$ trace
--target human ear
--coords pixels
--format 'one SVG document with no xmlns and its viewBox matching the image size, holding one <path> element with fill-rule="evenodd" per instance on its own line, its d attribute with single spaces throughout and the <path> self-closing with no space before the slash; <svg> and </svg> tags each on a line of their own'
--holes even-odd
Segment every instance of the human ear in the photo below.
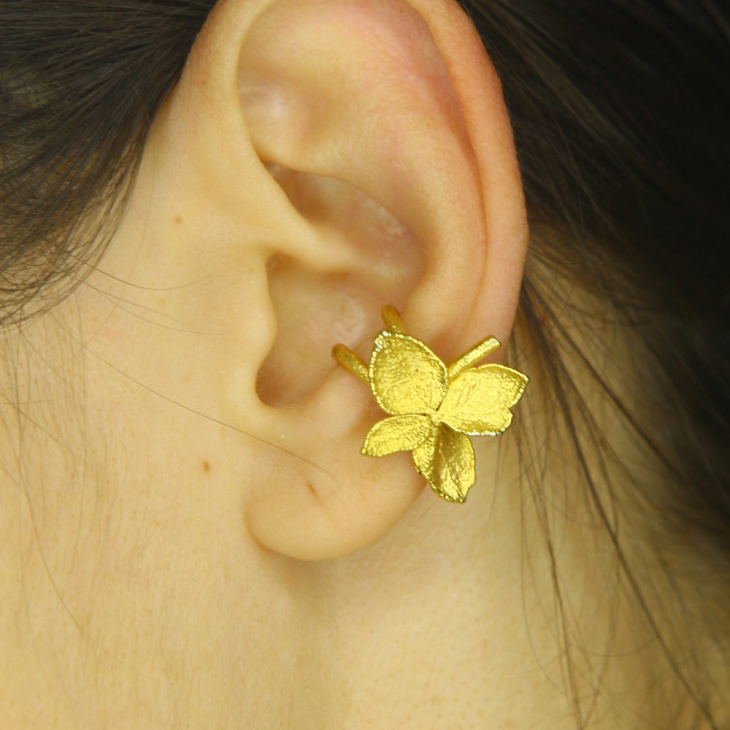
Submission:
<svg viewBox="0 0 730 730">
<path fill-rule="evenodd" d="M 224 421 L 254 437 L 241 437 L 240 459 L 250 464 L 240 488 L 244 524 L 260 546 L 297 559 L 322 559 L 343 556 L 372 544 L 402 517 L 425 487 L 406 453 L 373 460 L 360 454 L 365 432 L 383 415 L 364 386 L 330 359 L 332 345 L 342 342 L 366 359 L 385 303 L 399 307 L 406 331 L 427 343 L 447 364 L 488 334 L 507 341 L 515 314 L 527 241 L 524 201 L 508 117 L 497 77 L 475 30 L 455 1 L 447 0 L 219 0 L 195 43 L 180 83 L 155 126 L 150 142 L 158 146 L 158 165 L 176 170 L 170 189 L 186 212 L 187 235 L 177 240 L 175 261 L 201 261 L 212 256 L 229 264 L 209 303 L 227 324 L 229 338 L 219 354 L 220 410 Z"/>
</svg>

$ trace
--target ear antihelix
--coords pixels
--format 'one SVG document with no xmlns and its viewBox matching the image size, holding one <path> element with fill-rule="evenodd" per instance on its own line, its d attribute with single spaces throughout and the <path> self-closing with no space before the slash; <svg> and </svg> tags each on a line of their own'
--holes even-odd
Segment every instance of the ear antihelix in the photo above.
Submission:
<svg viewBox="0 0 730 730">
<path fill-rule="evenodd" d="M 405 333 L 398 311 L 389 304 L 381 310 L 385 328 L 376 338 L 370 360 L 367 364 L 344 345 L 336 344 L 331 355 L 351 373 L 368 384 L 379 405 L 389 416 L 375 424 L 366 435 L 362 454 L 378 458 L 400 451 L 412 451 L 415 470 L 424 476 L 435 493 L 448 502 L 463 503 L 476 480 L 475 458 L 469 435 L 500 435 L 512 422 L 511 408 L 520 400 L 528 382 L 528 376 L 505 366 L 491 363 L 476 367 L 477 363 L 500 347 L 498 340 L 491 335 L 475 345 L 448 367 L 421 341 Z"/>
</svg>

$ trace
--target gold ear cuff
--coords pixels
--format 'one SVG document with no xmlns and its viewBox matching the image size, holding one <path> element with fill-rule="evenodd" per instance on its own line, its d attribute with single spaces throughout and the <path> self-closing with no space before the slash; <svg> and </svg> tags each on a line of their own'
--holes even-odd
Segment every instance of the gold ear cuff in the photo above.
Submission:
<svg viewBox="0 0 730 730">
<path fill-rule="evenodd" d="M 350 372 L 368 384 L 380 407 L 391 416 L 376 423 L 367 434 L 360 453 L 373 457 L 380 457 L 399 451 L 412 451 L 415 469 L 425 477 L 436 494 L 448 501 L 463 503 L 476 478 L 474 452 L 468 435 L 496 436 L 505 431 L 512 422 L 511 408 L 519 401 L 528 382 L 527 375 L 499 364 L 474 365 L 501 346 L 495 337 L 489 337 L 474 346 L 448 368 L 424 343 L 404 333 L 399 313 L 393 306 L 387 305 L 381 311 L 386 329 L 376 336 L 369 365 L 343 344 L 334 345 L 332 356 Z"/>
</svg>

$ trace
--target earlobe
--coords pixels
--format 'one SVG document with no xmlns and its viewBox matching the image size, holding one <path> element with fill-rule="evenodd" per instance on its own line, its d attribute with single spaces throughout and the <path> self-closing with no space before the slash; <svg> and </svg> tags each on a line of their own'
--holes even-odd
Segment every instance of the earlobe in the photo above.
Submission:
<svg viewBox="0 0 730 730">
<path fill-rule="evenodd" d="M 360 385 L 330 360 L 331 347 L 340 341 L 366 358 L 380 326 L 380 308 L 388 302 L 399 306 L 408 332 L 428 343 L 445 363 L 451 363 L 473 343 L 490 335 L 507 340 L 517 300 L 527 238 L 522 192 L 507 116 L 497 81 L 480 40 L 455 1 L 270 0 L 248 15 L 235 0 L 216 6 L 183 82 L 197 144 L 191 168 L 211 179 L 218 209 L 233 221 L 250 212 L 236 257 L 250 257 L 259 278 L 249 310 L 266 312 L 269 333 L 240 354 L 251 382 L 236 390 L 243 394 L 227 411 L 232 421 L 264 442 L 283 444 L 300 459 L 288 458 L 263 446 L 245 486 L 245 522 L 260 546 L 299 559 L 327 559 L 354 552 L 376 541 L 404 515 L 426 485 L 406 453 L 371 460 L 360 454 L 366 434 L 383 415 Z M 202 109 L 213 100 L 223 108 L 221 116 L 208 119 Z M 243 151 L 227 157 L 226 145 Z"/>
</svg>

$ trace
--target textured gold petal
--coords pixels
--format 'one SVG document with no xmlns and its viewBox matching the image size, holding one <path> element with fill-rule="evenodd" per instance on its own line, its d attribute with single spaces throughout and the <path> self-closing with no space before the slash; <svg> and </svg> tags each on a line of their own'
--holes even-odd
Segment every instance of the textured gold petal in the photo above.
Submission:
<svg viewBox="0 0 730 730">
<path fill-rule="evenodd" d="M 429 467 L 422 472 L 435 492 L 441 497 L 448 501 L 455 502 L 464 502 L 469 490 L 476 480 L 475 461 L 474 451 L 468 436 L 454 431 L 442 423 L 438 428 L 432 462 Z"/>
<path fill-rule="evenodd" d="M 407 335 L 383 331 L 376 337 L 372 356 L 370 360 L 369 373 L 371 388 L 381 408 L 390 414 L 397 415 L 419 413 L 434 413 L 444 398 L 448 380 L 446 366 L 425 344 Z"/>
<path fill-rule="evenodd" d="M 366 436 L 365 442 L 361 451 L 365 456 L 380 457 L 399 451 L 412 450 L 419 446 L 428 435 L 432 424 L 431 418 L 427 416 L 410 414 L 390 417 L 376 423 L 370 430 Z"/>
<path fill-rule="evenodd" d="M 476 435 L 496 435 L 506 430 L 512 421 L 512 414 L 509 409 L 518 402 L 529 380 L 526 376 L 510 368 L 495 364 L 489 364 L 480 367 L 466 370 L 449 384 L 448 391 L 439 410 L 439 418 L 454 429 L 465 434 Z"/>
<path fill-rule="evenodd" d="M 413 451 L 413 455 L 414 465 L 417 471 L 425 476 L 430 480 L 429 475 L 433 465 L 437 441 L 438 428 L 429 418 L 429 429 L 424 439 Z"/>
</svg>

